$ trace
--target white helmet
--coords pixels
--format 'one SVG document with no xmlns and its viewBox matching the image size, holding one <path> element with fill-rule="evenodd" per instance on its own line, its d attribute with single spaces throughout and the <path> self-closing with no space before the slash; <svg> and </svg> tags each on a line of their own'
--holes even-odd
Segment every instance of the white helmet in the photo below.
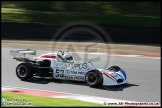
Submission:
<svg viewBox="0 0 162 108">
<path fill-rule="evenodd" d="M 74 62 L 73 59 L 72 54 L 68 53 L 69 54 L 66 54 L 62 57 L 69 63 L 73 63 Z"/>
</svg>

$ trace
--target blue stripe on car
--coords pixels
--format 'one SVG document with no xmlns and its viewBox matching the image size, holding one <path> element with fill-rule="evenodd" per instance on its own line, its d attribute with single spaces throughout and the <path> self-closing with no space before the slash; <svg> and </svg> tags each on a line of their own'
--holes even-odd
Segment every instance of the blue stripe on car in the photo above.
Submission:
<svg viewBox="0 0 162 108">
<path fill-rule="evenodd" d="M 126 80 L 126 74 L 124 70 L 120 70 L 120 71 L 124 76 Z"/>
<path fill-rule="evenodd" d="M 124 79 L 120 74 L 116 73 L 117 74 L 124 80 Z"/>
</svg>

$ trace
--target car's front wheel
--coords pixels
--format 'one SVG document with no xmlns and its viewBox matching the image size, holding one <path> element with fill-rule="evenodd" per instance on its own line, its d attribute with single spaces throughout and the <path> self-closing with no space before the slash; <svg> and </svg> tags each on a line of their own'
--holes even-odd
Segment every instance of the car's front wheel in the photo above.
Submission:
<svg viewBox="0 0 162 108">
<path fill-rule="evenodd" d="M 110 71 L 112 71 L 117 72 L 121 70 L 122 69 L 118 66 L 112 66 L 107 69 Z"/>
<path fill-rule="evenodd" d="M 16 68 L 16 74 L 19 79 L 23 80 L 27 80 L 33 77 L 33 68 L 32 64 L 28 63 L 20 63 Z"/>
<path fill-rule="evenodd" d="M 102 73 L 96 70 L 94 71 L 87 72 L 86 76 L 86 80 L 87 84 L 91 87 L 95 87 L 102 84 L 103 80 L 103 78 Z"/>
</svg>

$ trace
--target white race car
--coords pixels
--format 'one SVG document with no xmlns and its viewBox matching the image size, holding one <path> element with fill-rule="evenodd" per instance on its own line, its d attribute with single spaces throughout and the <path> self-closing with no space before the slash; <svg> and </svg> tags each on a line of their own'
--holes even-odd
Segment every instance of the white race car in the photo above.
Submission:
<svg viewBox="0 0 162 108">
<path fill-rule="evenodd" d="M 47 77 L 51 77 L 55 79 L 70 80 L 76 81 L 80 81 L 87 82 L 87 84 L 91 87 L 95 87 L 99 85 L 107 86 L 118 85 L 124 84 L 127 83 L 127 77 L 125 71 L 120 68 L 121 67 L 116 66 L 112 66 L 107 69 L 103 69 L 95 68 L 92 63 L 91 61 L 87 61 L 81 62 L 74 61 L 71 53 L 64 54 L 64 52 L 62 51 L 57 51 L 57 53 L 49 53 L 43 54 L 38 57 L 34 57 L 31 61 L 27 55 L 27 54 L 36 55 L 36 50 L 26 49 L 28 50 L 10 50 L 10 55 L 14 56 L 13 59 L 15 59 L 20 62 L 16 68 L 16 74 L 19 79 L 24 80 L 28 80 L 32 78 L 34 76 Z"/>
</svg>

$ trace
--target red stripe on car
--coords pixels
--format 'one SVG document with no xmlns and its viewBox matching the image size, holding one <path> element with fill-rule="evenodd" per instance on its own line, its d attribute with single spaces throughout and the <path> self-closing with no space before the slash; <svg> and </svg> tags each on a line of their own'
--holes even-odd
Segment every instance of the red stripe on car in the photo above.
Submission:
<svg viewBox="0 0 162 108">
<path fill-rule="evenodd" d="M 116 82 L 118 81 L 115 80 L 107 74 L 103 73 L 105 75 L 110 78 Z"/>
<path fill-rule="evenodd" d="M 39 57 L 42 58 L 49 58 L 56 59 L 56 56 L 43 55 L 44 56 Z"/>
<path fill-rule="evenodd" d="M 116 81 L 115 77 L 110 74 L 108 75 L 112 77 L 115 79 Z"/>
</svg>

